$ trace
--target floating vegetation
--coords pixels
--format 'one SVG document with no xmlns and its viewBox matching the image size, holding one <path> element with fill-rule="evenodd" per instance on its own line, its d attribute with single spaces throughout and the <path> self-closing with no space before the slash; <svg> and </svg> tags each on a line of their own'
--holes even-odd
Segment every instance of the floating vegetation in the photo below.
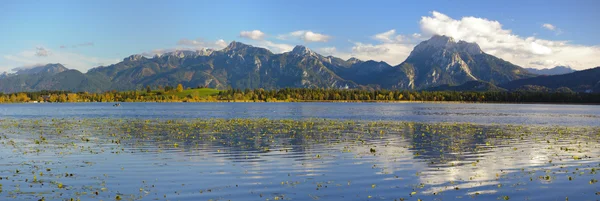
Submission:
<svg viewBox="0 0 600 201">
<path fill-rule="evenodd" d="M 404 200 L 410 197 L 424 200 L 470 198 L 485 200 L 504 199 L 523 200 L 527 195 L 510 193 L 523 190 L 540 192 L 544 199 L 571 197 L 573 199 L 596 198 L 598 181 L 600 129 L 595 127 L 537 126 L 509 125 L 483 125 L 463 123 L 425 123 L 382 121 L 353 121 L 318 119 L 291 120 L 253 119 L 91 119 L 0 119 L 0 200 L 194 200 L 304 200 L 308 199 L 345 200 L 350 197 Z M 574 186 L 583 194 L 576 194 L 564 189 Z"/>
</svg>

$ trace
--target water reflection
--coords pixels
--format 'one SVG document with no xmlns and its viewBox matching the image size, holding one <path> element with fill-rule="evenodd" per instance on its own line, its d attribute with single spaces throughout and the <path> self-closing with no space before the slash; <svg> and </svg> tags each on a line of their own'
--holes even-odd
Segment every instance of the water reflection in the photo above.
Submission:
<svg viewBox="0 0 600 201">
<path fill-rule="evenodd" d="M 128 199 L 218 200 L 297 199 L 351 200 L 382 199 L 436 199 L 445 200 L 468 199 L 563 199 L 567 197 L 573 200 L 596 199 L 600 131 L 598 127 L 584 127 L 488 125 L 447 123 L 437 124 L 407 122 L 339 121 L 334 120 L 204 119 L 148 120 L 132 119 L 41 119 L 37 120 L 0 120 L 0 172 L 1 196 L 13 200 L 29 200 L 33 199 L 62 200 L 71 198 L 112 200 L 117 196 Z"/>
</svg>

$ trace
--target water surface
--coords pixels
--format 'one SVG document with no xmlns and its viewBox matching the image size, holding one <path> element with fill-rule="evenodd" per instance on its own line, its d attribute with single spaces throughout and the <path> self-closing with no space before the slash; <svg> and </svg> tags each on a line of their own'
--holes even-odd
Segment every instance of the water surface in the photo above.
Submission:
<svg viewBox="0 0 600 201">
<path fill-rule="evenodd" d="M 414 103 L 122 103 L 121 107 L 112 107 L 113 103 L 76 103 L 72 104 L 16 104 L 0 105 L 0 116 L 7 118 L 98 118 L 143 118 L 147 119 L 160 118 L 166 119 L 185 118 L 250 118 L 293 119 L 320 118 L 350 120 L 381 120 L 427 122 L 459 122 L 485 124 L 518 124 L 537 125 L 541 124 L 552 125 L 600 125 L 600 106 L 592 105 L 563 105 L 541 104 L 474 104 Z"/>
<path fill-rule="evenodd" d="M 120 107 L 113 107 L 109 104 L 24 104 L 0 105 L 0 200 L 161 200 L 477 200 L 596 200 L 600 198 L 598 181 L 600 129 L 597 124 L 599 115 L 597 106 L 555 105 L 449 104 L 311 103 L 203 103 L 193 104 L 125 103 Z"/>
</svg>

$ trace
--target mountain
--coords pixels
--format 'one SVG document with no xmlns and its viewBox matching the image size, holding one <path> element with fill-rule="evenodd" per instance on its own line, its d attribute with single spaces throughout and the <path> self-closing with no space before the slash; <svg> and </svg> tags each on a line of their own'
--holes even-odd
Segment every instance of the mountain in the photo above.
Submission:
<svg viewBox="0 0 600 201">
<path fill-rule="evenodd" d="M 28 69 L 19 69 L 16 73 L 0 78 L 0 92 L 7 92 L 49 90 L 62 90 L 100 92 L 108 90 L 125 90 L 142 89 L 148 86 L 154 87 L 181 84 L 185 87 L 203 86 L 220 89 L 235 88 L 239 89 L 252 88 L 277 89 L 284 88 L 326 88 L 347 89 L 351 88 L 374 89 L 426 89 L 438 86 L 451 87 L 474 81 L 495 85 L 534 76 L 522 68 L 483 52 L 477 44 L 460 41 L 444 36 L 433 36 L 432 38 L 417 45 L 406 60 L 397 66 L 392 66 L 384 62 L 371 60 L 365 61 L 354 58 L 345 60 L 337 57 L 321 55 L 304 46 L 295 46 L 292 51 L 279 54 L 273 53 L 267 49 L 253 46 L 234 41 L 222 50 L 203 49 L 195 51 L 175 51 L 149 57 L 138 55 L 132 55 L 115 64 L 93 68 L 86 73 L 70 70 L 59 64 L 49 64 L 45 66 Z"/>
<path fill-rule="evenodd" d="M 534 68 L 525 68 L 527 71 L 533 74 L 540 75 L 558 75 L 571 73 L 576 71 L 575 70 L 567 66 L 557 66 L 553 68 L 536 69 Z"/>
<path fill-rule="evenodd" d="M 507 82 L 519 79 L 532 77 L 535 76 L 524 69 L 518 66 L 488 54 L 484 53 L 476 43 L 470 43 L 463 41 L 456 42 L 453 38 L 445 36 L 435 35 L 431 39 L 422 42 L 416 46 L 405 61 L 397 66 L 383 77 L 383 83 L 381 83 L 384 88 L 413 89 L 423 89 L 446 84 L 451 85 L 459 85 L 471 81 L 484 81 L 494 84 Z"/>
<path fill-rule="evenodd" d="M 496 86 L 488 82 L 480 81 L 469 81 L 465 83 L 460 85 L 454 86 L 446 84 L 433 87 L 426 89 L 426 91 L 474 91 L 478 92 L 493 91 L 507 91 L 507 90 Z"/>
<path fill-rule="evenodd" d="M 42 66 L 38 66 L 30 68 L 16 68 L 12 70 L 17 72 L 15 74 L 19 75 L 32 74 L 44 73 L 51 74 L 55 74 L 63 72 L 67 70 L 69 70 L 61 64 L 55 63 L 57 64 L 47 64 Z"/>
<path fill-rule="evenodd" d="M 589 69 L 561 75 L 541 76 L 525 79 L 517 80 L 498 85 L 504 89 L 512 90 L 542 88 L 546 88 L 549 90 L 555 90 L 564 87 L 568 88 L 573 91 L 578 92 L 592 92 L 596 93 L 600 92 L 600 67 Z"/>
<path fill-rule="evenodd" d="M 190 51 L 173 52 L 149 58 L 138 55 L 133 55 L 116 64 L 92 69 L 86 74 L 101 80 L 107 80 L 111 82 L 110 89 L 123 90 L 137 89 L 149 86 L 169 85 L 174 86 L 180 83 L 188 87 L 205 86 L 222 89 L 229 87 L 236 88 L 265 88 L 270 89 L 290 87 L 349 88 L 356 88 L 360 86 L 354 82 L 346 80 L 335 74 L 331 69 L 326 67 L 331 61 L 303 46 L 296 46 L 292 51 L 281 54 L 275 54 L 266 49 L 248 45 L 234 41 L 222 50 Z"/>
<path fill-rule="evenodd" d="M 110 84 L 105 80 L 99 81 L 80 72 L 80 71 L 68 69 L 61 64 L 47 64 L 47 65 L 24 69 L 15 69 L 17 73 L 7 74 L 3 77 L 0 77 L 0 92 L 4 92 L 9 93 L 27 91 L 54 90 L 85 91 L 99 92 L 108 88 L 103 87 Z"/>
</svg>

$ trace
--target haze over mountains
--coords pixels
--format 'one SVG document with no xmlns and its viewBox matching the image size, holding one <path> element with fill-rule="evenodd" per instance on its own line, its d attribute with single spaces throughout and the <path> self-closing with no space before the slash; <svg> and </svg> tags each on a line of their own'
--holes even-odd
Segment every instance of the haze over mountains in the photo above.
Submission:
<svg viewBox="0 0 600 201">
<path fill-rule="evenodd" d="M 508 89 L 516 89 L 520 86 L 532 84 L 546 86 L 546 78 L 555 80 L 566 78 L 560 76 L 540 77 L 528 70 L 483 52 L 477 44 L 454 40 L 449 37 L 437 35 L 417 45 L 406 60 L 397 66 L 392 66 L 384 62 L 372 61 L 364 61 L 353 58 L 346 60 L 331 56 L 323 56 L 303 46 L 296 46 L 292 51 L 279 54 L 275 54 L 268 50 L 234 41 L 221 50 L 176 51 L 148 58 L 141 55 L 132 55 L 113 65 L 96 67 L 85 73 L 68 69 L 60 64 L 53 64 L 27 69 L 21 69 L 13 74 L 0 74 L 0 91 L 5 93 L 25 91 L 56 90 L 99 92 L 110 90 L 128 90 L 141 89 L 147 86 L 152 87 L 181 84 L 187 87 L 203 86 L 220 89 L 233 88 L 255 88 L 276 89 L 289 87 L 318 88 L 406 89 L 410 90 L 437 89 L 442 90 L 446 87 L 467 84 L 466 87 L 453 87 L 457 90 L 468 90 L 480 83 L 485 83 L 485 89 L 504 90 L 495 86 L 504 86 Z M 600 76 L 595 78 L 587 76 L 585 80 L 590 80 L 547 86 L 551 88 L 566 87 L 576 91 L 588 91 L 596 89 Z M 561 68 L 541 74 L 556 74 Z M 569 79 L 574 79 L 580 74 L 571 73 Z M 599 69 L 590 69 L 585 72 L 597 72 Z"/>
</svg>

